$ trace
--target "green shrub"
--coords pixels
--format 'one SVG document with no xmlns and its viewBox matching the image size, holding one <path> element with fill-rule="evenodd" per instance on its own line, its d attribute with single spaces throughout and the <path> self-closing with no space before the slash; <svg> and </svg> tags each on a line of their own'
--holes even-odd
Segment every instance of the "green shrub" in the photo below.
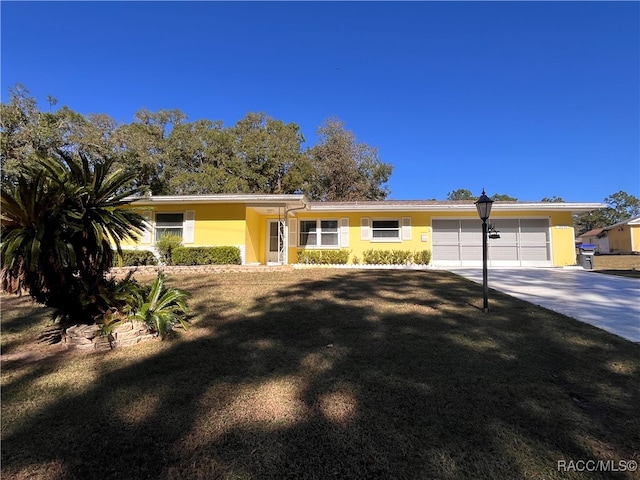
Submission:
<svg viewBox="0 0 640 480">
<path fill-rule="evenodd" d="M 157 260 L 153 252 L 146 250 L 123 250 L 122 256 L 118 257 L 118 266 L 136 266 L 157 265 Z"/>
<path fill-rule="evenodd" d="M 301 264 L 322 264 L 326 265 L 331 264 L 344 264 L 348 263 L 350 251 L 346 249 L 342 249 L 338 250 L 334 249 L 328 249 L 326 250 L 298 250 L 297 255 L 297 262 Z"/>
<path fill-rule="evenodd" d="M 413 258 L 413 262 L 418 265 L 427 265 L 430 263 L 431 259 L 431 251 L 429 250 L 422 250 L 414 253 Z"/>
<path fill-rule="evenodd" d="M 166 276 L 160 272 L 150 287 L 141 289 L 132 308 L 133 312 L 128 318 L 145 323 L 149 328 L 156 333 L 163 339 L 172 331 L 177 324 L 181 324 L 186 330 L 188 326 L 184 317 L 187 312 L 186 300 L 191 296 L 188 292 L 174 287 L 169 287 L 165 286 L 165 282 Z"/>
<path fill-rule="evenodd" d="M 370 249 L 363 252 L 363 263 L 373 265 L 403 265 L 411 263 L 413 259 L 413 254 L 411 251 L 401 250 L 386 250 Z"/>
<path fill-rule="evenodd" d="M 237 265 L 242 264 L 240 248 L 233 246 L 219 246 L 215 247 L 178 247 L 173 250 L 172 255 L 173 264 L 178 265 L 226 265 L 233 264 Z"/>
<path fill-rule="evenodd" d="M 178 248 L 182 245 L 182 239 L 180 236 L 172 234 L 163 234 L 160 239 L 156 241 L 155 246 L 160 256 L 162 262 L 166 265 L 172 265 L 172 261 L 173 251 Z"/>
</svg>

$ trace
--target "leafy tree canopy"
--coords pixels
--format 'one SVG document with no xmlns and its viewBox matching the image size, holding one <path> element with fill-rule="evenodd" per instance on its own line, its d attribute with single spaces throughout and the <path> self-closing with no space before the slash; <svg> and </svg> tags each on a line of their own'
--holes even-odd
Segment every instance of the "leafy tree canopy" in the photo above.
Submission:
<svg viewBox="0 0 640 480">
<path fill-rule="evenodd" d="M 618 191 L 605 198 L 604 201 L 608 206 L 603 209 L 591 212 L 587 212 L 574 216 L 574 227 L 578 236 L 586 232 L 593 229 L 606 227 L 640 215 L 640 199 L 623 191 Z"/>
<path fill-rule="evenodd" d="M 225 127 L 222 122 L 204 119 L 191 122 L 179 109 L 151 111 L 143 108 L 136 112 L 131 123 L 120 124 L 105 114 L 82 115 L 64 106 L 54 111 L 57 99 L 48 96 L 49 112 L 42 112 L 25 86 L 17 85 L 11 89 L 9 102 L 0 106 L 2 185 L 15 185 L 20 174 L 38 165 L 38 158 L 52 156 L 59 151 L 85 155 L 90 159 L 94 157 L 114 157 L 119 167 L 134 177 L 134 187 L 155 194 L 272 193 L 304 193 L 317 200 L 385 199 L 389 192 L 386 185 L 393 167 L 381 161 L 375 148 L 356 141 L 354 134 L 344 129 L 344 124 L 338 119 L 327 120 L 318 130 L 320 142 L 303 152 L 302 145 L 305 141 L 298 125 L 274 119 L 263 113 L 248 113 L 233 126 Z"/>
<path fill-rule="evenodd" d="M 357 142 L 355 135 L 344 128 L 344 123 L 337 119 L 330 119 L 318 128 L 319 143 L 307 151 L 307 157 L 313 173 L 311 179 L 303 186 L 303 190 L 312 200 L 329 201 L 344 200 L 348 201 L 363 200 L 382 200 L 390 193 L 385 184 L 391 175 L 393 167 L 389 164 L 383 163 L 379 158 L 377 149 L 362 143 Z"/>
<path fill-rule="evenodd" d="M 476 201 L 481 195 L 474 195 L 470 190 L 466 189 L 457 189 L 449 192 L 447 196 L 447 200 L 471 200 Z M 495 201 L 517 201 L 517 198 L 511 196 L 506 194 L 500 194 L 496 193 L 489 198 Z"/>
<path fill-rule="evenodd" d="M 473 200 L 477 199 L 470 190 L 466 189 L 458 189 L 448 193 L 447 200 Z"/>
</svg>

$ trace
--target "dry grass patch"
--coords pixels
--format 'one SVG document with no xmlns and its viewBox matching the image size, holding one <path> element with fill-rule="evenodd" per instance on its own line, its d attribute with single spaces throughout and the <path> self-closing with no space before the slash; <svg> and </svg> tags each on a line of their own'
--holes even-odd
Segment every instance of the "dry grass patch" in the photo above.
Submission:
<svg viewBox="0 0 640 480">
<path fill-rule="evenodd" d="M 167 342 L 153 342 L 111 352 L 68 357 L 64 352 L 28 362 L 2 364 L 2 479 L 41 478 L 79 479 L 288 478 L 423 478 L 446 479 L 487 478 L 639 478 L 635 472 L 557 472 L 557 460 L 640 460 L 640 347 L 591 326 L 493 291 L 491 314 L 483 314 L 481 286 L 444 271 L 361 271 L 312 269 L 284 272 L 226 273 L 172 276 L 171 284 L 192 292 L 192 329 Z M 11 301 L 11 313 L 2 316 L 3 354 L 29 351 L 47 324 L 43 312 L 23 302 L 3 297 L 3 309 Z"/>
</svg>

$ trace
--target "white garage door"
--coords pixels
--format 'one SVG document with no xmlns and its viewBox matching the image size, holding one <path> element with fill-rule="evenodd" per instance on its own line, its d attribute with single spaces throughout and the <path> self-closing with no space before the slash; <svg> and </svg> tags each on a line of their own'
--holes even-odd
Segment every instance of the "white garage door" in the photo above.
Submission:
<svg viewBox="0 0 640 480">
<path fill-rule="evenodd" d="M 500 233 L 500 239 L 488 239 L 488 265 L 493 266 L 551 266 L 550 237 L 548 219 L 497 219 L 490 221 Z M 433 249 L 432 256 L 434 266 L 482 266 L 482 222 L 478 219 L 457 219 L 455 220 L 432 220 L 433 236 Z"/>
</svg>

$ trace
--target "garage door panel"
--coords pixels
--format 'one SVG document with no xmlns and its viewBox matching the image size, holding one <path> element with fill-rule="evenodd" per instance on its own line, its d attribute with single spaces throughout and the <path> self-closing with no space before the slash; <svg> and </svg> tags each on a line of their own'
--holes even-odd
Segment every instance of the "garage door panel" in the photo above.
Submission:
<svg viewBox="0 0 640 480">
<path fill-rule="evenodd" d="M 489 253 L 489 257 L 491 261 L 511 261 L 518 260 L 518 250 L 517 246 L 513 245 L 497 246 L 492 243 L 490 249 Z"/>
<path fill-rule="evenodd" d="M 520 250 L 521 252 L 523 262 L 536 262 L 545 261 L 549 259 L 549 254 L 548 247 L 544 246 L 525 246 L 523 245 Z"/>
<path fill-rule="evenodd" d="M 548 219 L 497 219 L 490 222 L 500 234 L 500 239 L 488 239 L 489 266 L 551 266 L 549 223 Z M 444 265 L 478 266 L 482 260 L 482 222 L 478 219 L 462 219 L 458 220 L 432 220 L 433 233 L 432 237 L 434 262 Z"/>
<path fill-rule="evenodd" d="M 460 261 L 460 254 L 458 244 L 454 245 L 434 245 L 433 250 L 433 255 L 434 259 L 446 261 Z"/>
<path fill-rule="evenodd" d="M 474 260 L 482 259 L 482 245 L 475 246 L 463 245 L 460 248 L 460 257 L 463 262 L 467 261 Z"/>
<path fill-rule="evenodd" d="M 521 229 L 521 245 L 536 245 L 545 244 L 549 241 L 548 222 L 547 220 L 537 219 L 528 219 L 524 220 L 521 220 L 520 231 Z"/>
<path fill-rule="evenodd" d="M 490 245 L 506 246 L 507 245 L 515 246 L 518 242 L 519 224 L 518 220 L 496 220 L 493 224 L 495 228 L 499 233 L 500 237 L 499 239 L 490 239 Z"/>
<path fill-rule="evenodd" d="M 432 237 L 433 244 L 457 244 L 459 241 L 459 222 L 456 220 L 433 220 L 432 224 L 433 232 L 433 239 Z"/>
</svg>

